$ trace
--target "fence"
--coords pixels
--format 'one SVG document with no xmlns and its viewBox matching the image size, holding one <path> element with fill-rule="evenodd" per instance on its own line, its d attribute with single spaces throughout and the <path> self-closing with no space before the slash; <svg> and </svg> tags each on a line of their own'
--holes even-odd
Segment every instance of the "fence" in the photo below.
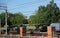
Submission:
<svg viewBox="0 0 60 38">
<path fill-rule="evenodd" d="M 36 36 L 25 36 L 21 37 L 17 35 L 18 36 L 14 35 L 10 35 L 8 36 L 0 36 L 0 38 L 46 38 L 48 37 Z"/>
<path fill-rule="evenodd" d="M 46 36 L 25 36 L 21 37 L 18 35 L 0 35 L 0 38 L 49 38 Z M 55 36 L 52 38 L 60 38 L 56 36 Z"/>
<path fill-rule="evenodd" d="M 20 36 L 18 35 L 0 35 L 0 38 L 20 38 Z"/>
<path fill-rule="evenodd" d="M 24 32 L 23 28 L 21 28 L 20 33 L 19 35 L 0 35 L 0 38 L 56 38 L 60 38 L 60 36 L 55 33 L 54 28 L 50 27 L 48 27 L 47 31 L 48 29 L 47 34 L 48 35 L 44 36 L 44 33 L 40 36 L 41 35 L 37 36 L 34 34 L 34 36 L 30 35 L 31 34 L 24 36 Z M 59 34 L 59 33 L 58 32 L 58 34 Z M 20 36 L 21 36 L 22 37 L 20 37 Z"/>
</svg>

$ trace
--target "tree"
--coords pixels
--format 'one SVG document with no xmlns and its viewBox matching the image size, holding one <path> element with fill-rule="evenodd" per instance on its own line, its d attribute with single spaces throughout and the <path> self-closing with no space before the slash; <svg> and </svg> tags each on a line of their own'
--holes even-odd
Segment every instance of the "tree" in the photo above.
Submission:
<svg viewBox="0 0 60 38">
<path fill-rule="evenodd" d="M 33 16 L 30 16 L 29 21 L 28 19 L 29 24 L 35 24 L 36 23 L 35 20 L 36 22 L 35 15 L 31 15 Z"/>
<path fill-rule="evenodd" d="M 35 21 L 35 25 L 37 23 L 38 24 L 42 24 L 40 23 L 44 24 L 48 24 L 52 23 L 59 22 L 58 20 L 60 19 L 59 16 L 60 18 L 60 14 L 58 6 L 57 7 L 56 3 L 52 3 L 52 0 L 49 4 L 48 3 L 46 7 L 44 6 L 40 6 L 37 11 L 35 15 L 33 17 L 33 14 L 30 18 L 33 24 Z M 33 21 L 33 19 L 34 19 L 34 20 Z"/>
<path fill-rule="evenodd" d="M 3 11 L 0 15 L 1 21 L 1 26 L 4 26 L 5 24 L 5 13 Z"/>
<path fill-rule="evenodd" d="M 56 3 L 55 3 L 51 1 L 48 5 L 47 3 L 47 6 L 40 6 L 37 11 L 36 14 L 31 16 L 30 19 L 31 19 L 30 22 L 31 20 L 33 25 L 34 23 L 37 24 L 43 24 L 41 25 L 46 24 L 48 25 L 52 23 L 60 22 L 60 17 L 59 19 L 60 15 L 60 10 Z"/>
<path fill-rule="evenodd" d="M 13 15 L 10 19 L 11 23 L 15 25 L 19 25 L 24 23 L 23 22 L 25 18 L 23 14 L 19 13 L 17 13 L 13 14 Z"/>
<path fill-rule="evenodd" d="M 7 24 L 10 26 L 14 25 L 15 27 L 15 23 L 17 25 L 23 24 L 23 22 L 27 22 L 25 20 L 25 16 L 21 13 L 17 13 L 13 14 L 8 12 L 7 16 L 8 14 L 7 19 Z M 0 15 L 2 27 L 3 26 L 5 25 L 5 12 L 2 12 Z"/>
</svg>

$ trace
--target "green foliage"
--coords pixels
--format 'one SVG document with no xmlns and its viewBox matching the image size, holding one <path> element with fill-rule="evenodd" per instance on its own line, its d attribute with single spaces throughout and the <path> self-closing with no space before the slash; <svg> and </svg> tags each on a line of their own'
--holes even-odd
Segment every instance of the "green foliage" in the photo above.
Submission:
<svg viewBox="0 0 60 38">
<path fill-rule="evenodd" d="M 52 0 L 50 3 L 45 6 L 39 6 L 39 7 L 35 15 L 30 16 L 29 20 L 29 24 L 42 24 L 42 27 L 41 31 L 46 31 L 47 27 L 47 25 L 52 24 L 50 23 L 55 23 L 60 22 L 60 10 L 56 4 L 57 3 L 53 3 Z M 36 29 L 40 28 L 38 27 L 40 26 L 36 25 Z M 44 26 L 43 25 L 46 24 L 46 27 Z"/>
<path fill-rule="evenodd" d="M 0 13 L 1 25 L 4 26 L 5 22 L 5 13 L 3 11 L 1 15 Z"/>
<path fill-rule="evenodd" d="M 30 16 L 29 20 L 30 18 L 29 22 L 30 21 L 29 23 L 35 24 L 33 23 L 38 24 L 44 23 L 42 24 L 48 24 L 58 22 L 60 22 L 60 17 L 59 19 L 60 15 L 60 11 L 57 5 L 55 4 L 57 3 L 52 3 L 52 1 L 48 4 L 46 5 L 48 6 L 40 6 L 37 11 L 35 15 Z"/>
<path fill-rule="evenodd" d="M 19 13 L 15 13 L 17 14 L 14 14 L 14 20 L 15 20 L 17 25 L 23 24 L 23 22 L 25 18 L 23 15 L 24 14 Z"/>
<path fill-rule="evenodd" d="M 29 17 L 31 18 L 27 21 L 31 24 L 36 24 L 36 19 L 35 15 Z"/>
<path fill-rule="evenodd" d="M 19 25 L 24 23 L 25 17 L 22 13 L 18 12 L 20 13 L 15 13 L 13 14 L 8 12 L 7 16 L 8 14 L 7 19 L 8 26 L 9 24 L 10 26 L 13 25 L 16 26 L 14 25 Z M 5 13 L 1 13 L 0 15 L 2 27 L 3 26 L 5 25 Z M 25 22 L 26 22 L 26 21 L 25 20 Z"/>
</svg>

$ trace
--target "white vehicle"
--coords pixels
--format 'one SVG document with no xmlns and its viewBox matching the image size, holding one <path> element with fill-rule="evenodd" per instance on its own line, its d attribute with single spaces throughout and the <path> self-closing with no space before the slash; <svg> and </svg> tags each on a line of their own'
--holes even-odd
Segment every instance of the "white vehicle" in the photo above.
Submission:
<svg viewBox="0 0 60 38">
<path fill-rule="evenodd" d="M 55 27 L 55 31 L 57 32 L 60 32 L 60 23 L 51 23 L 50 26 Z"/>
</svg>

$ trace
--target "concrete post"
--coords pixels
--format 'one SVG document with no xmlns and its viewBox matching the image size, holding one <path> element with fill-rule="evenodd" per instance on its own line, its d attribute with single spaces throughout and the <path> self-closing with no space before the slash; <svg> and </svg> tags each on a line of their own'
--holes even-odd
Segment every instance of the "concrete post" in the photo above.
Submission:
<svg viewBox="0 0 60 38">
<path fill-rule="evenodd" d="M 20 37 L 22 37 L 26 35 L 26 29 L 24 27 L 20 27 Z"/>
<path fill-rule="evenodd" d="M 55 30 L 55 28 L 50 26 L 48 28 L 47 26 L 48 38 L 53 38 L 53 33 Z"/>
<path fill-rule="evenodd" d="M 23 27 L 20 27 L 20 37 L 24 36 L 23 35 Z"/>
</svg>

